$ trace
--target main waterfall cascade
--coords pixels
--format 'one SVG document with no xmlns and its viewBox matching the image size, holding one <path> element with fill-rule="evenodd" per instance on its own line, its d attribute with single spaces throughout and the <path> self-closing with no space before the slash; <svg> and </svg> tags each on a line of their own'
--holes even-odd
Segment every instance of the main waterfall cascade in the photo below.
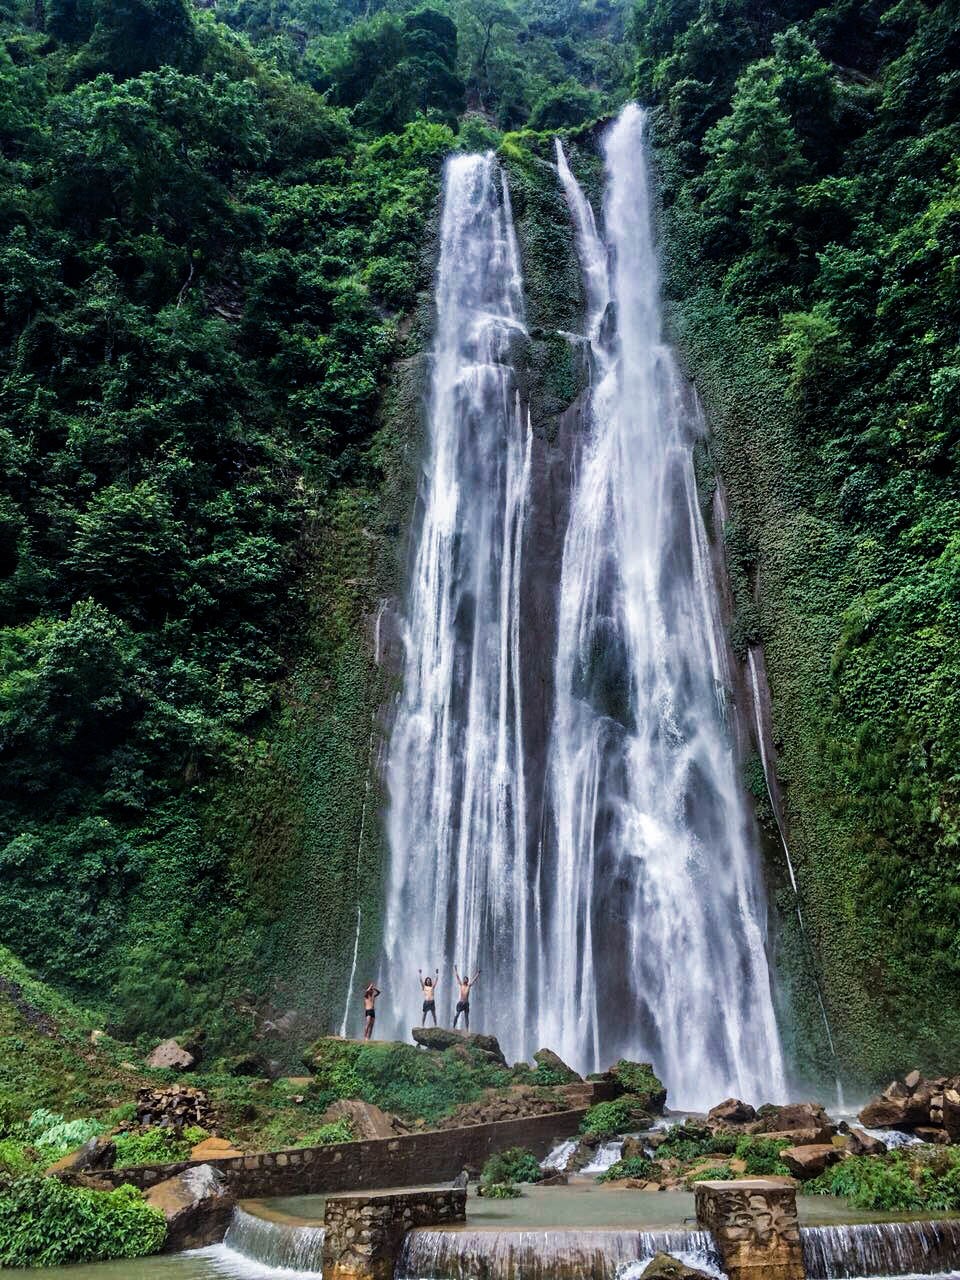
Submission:
<svg viewBox="0 0 960 1280">
<path fill-rule="evenodd" d="M 584 281 L 591 381 L 570 463 L 569 509 L 555 549 L 556 638 L 552 696 L 545 701 L 546 768 L 532 770 L 523 745 L 523 710 L 536 696 L 525 684 L 524 656 L 547 635 L 535 617 L 520 618 L 525 523 L 531 506 L 531 435 L 512 363 L 526 341 L 519 260 L 507 187 L 493 156 L 453 157 L 446 169 L 429 411 L 429 451 L 406 623 L 406 669 L 388 756 L 390 869 L 383 978 L 388 1026 L 403 1035 L 416 1008 L 416 969 L 438 967 L 448 985 L 453 964 L 482 972 L 473 1000 L 473 1026 L 497 1033 L 513 1055 L 548 1045 L 584 1071 L 622 1056 L 652 1060 L 669 1087 L 672 1106 L 699 1106 L 730 1095 L 774 1101 L 784 1093 L 784 1074 L 766 957 L 763 889 L 727 720 L 731 678 L 692 465 L 700 414 L 662 337 L 643 111 L 631 104 L 604 136 L 606 184 L 602 232 L 558 145 L 558 173 L 570 208 Z"/>
</svg>

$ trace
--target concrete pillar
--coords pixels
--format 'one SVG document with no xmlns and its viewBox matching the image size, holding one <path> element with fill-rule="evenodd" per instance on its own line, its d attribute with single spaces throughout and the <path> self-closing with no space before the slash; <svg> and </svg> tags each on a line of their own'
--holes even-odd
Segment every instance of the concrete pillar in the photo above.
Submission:
<svg viewBox="0 0 960 1280">
<path fill-rule="evenodd" d="M 696 1183 L 696 1213 L 698 1225 L 712 1233 L 721 1258 L 723 1268 L 731 1280 L 806 1280 L 801 1244 L 796 1203 L 796 1184 L 790 1179 L 760 1179 L 700 1182 Z"/>
<path fill-rule="evenodd" d="M 324 1280 L 392 1280 L 396 1263 L 407 1231 L 415 1227 L 442 1225 L 466 1221 L 466 1189 L 448 1187 L 398 1192 L 369 1192 L 327 1197 L 325 1208 L 322 1266 Z"/>
</svg>

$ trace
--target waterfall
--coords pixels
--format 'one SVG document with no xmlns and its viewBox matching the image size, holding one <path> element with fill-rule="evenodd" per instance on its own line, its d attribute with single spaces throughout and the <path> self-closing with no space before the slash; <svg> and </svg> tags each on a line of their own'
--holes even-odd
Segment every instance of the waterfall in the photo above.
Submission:
<svg viewBox="0 0 960 1280">
<path fill-rule="evenodd" d="M 644 112 L 631 104 L 606 135 L 605 252 L 591 214 L 558 145 L 559 173 L 571 207 L 593 311 L 588 318 L 595 368 L 589 429 L 579 462 L 562 558 L 554 727 L 549 760 L 557 854 L 544 872 L 556 889 L 544 898 L 542 962 L 554 975 L 559 998 L 545 1011 L 541 1038 L 573 1058 L 588 1043 L 594 1063 L 622 1055 L 651 1057 L 668 1081 L 673 1106 L 691 1106 L 731 1094 L 758 1099 L 783 1096 L 784 1076 L 765 948 L 765 910 L 756 849 L 726 719 L 730 677 L 693 469 L 693 447 L 699 419 L 670 350 L 662 341 Z M 609 255 L 609 289 L 597 283 L 597 265 Z"/>
<path fill-rule="evenodd" d="M 549 1173 L 563 1172 L 567 1169 L 571 1158 L 577 1149 L 579 1143 L 575 1140 L 567 1140 L 556 1145 L 540 1163 L 540 1168 Z"/>
<path fill-rule="evenodd" d="M 730 674 L 692 463 L 700 416 L 662 335 L 644 113 L 631 104 L 604 136 L 606 191 L 602 229 L 558 146 L 558 174 L 571 211 L 587 304 L 584 338 L 591 371 L 579 438 L 567 445 L 570 491 L 553 525 L 536 506 L 551 444 L 531 431 L 517 373 L 531 339 L 524 326 L 520 264 L 506 181 L 492 155 L 452 157 L 445 172 L 428 417 L 428 455 L 420 496 L 405 627 L 406 666 L 388 756 L 390 867 L 382 974 L 383 1026 L 402 1036 L 417 1012 L 416 969 L 443 966 L 438 1011 L 444 1021 L 452 964 L 482 970 L 471 1025 L 497 1034 L 512 1057 L 547 1044 L 583 1071 L 601 1068 L 620 1056 L 652 1061 L 667 1084 L 673 1106 L 696 1108 L 733 1094 L 759 1102 L 783 1097 L 784 1073 L 767 965 L 765 905 L 753 835 L 727 719 Z M 548 566 L 556 627 L 520 608 L 527 576 Z M 531 659 L 549 643 L 548 679 Z M 525 741 L 539 744 L 536 762 L 525 755 Z M 536 555 L 523 560 L 535 525 Z"/>
<path fill-rule="evenodd" d="M 321 1274 L 324 1228 L 321 1226 L 280 1221 L 258 1216 L 238 1207 L 234 1211 L 224 1239 L 223 1249 L 269 1268 L 285 1268 L 300 1273 L 304 1280 Z"/>
<path fill-rule="evenodd" d="M 576 1276 L 578 1280 L 614 1280 L 623 1269 L 658 1252 L 696 1254 L 715 1265 L 715 1253 L 709 1233 L 683 1230 L 646 1232 L 593 1229 L 573 1230 L 444 1230 L 416 1229 L 407 1235 L 395 1272 L 396 1280 L 475 1280 L 480 1276 L 501 1280 L 555 1280 L 559 1276 Z"/>
<path fill-rule="evenodd" d="M 587 1176 L 597 1175 L 605 1172 L 621 1160 L 623 1148 L 623 1139 L 603 1143 L 594 1154 L 594 1158 L 586 1165 L 577 1171 L 581 1174 Z"/>
<path fill-rule="evenodd" d="M 847 1277 L 894 1276 L 956 1272 L 960 1255 L 960 1221 L 937 1221 L 891 1222 L 801 1228 L 801 1239 L 808 1280 L 842 1280 Z"/>
<path fill-rule="evenodd" d="M 517 340 L 525 337 L 519 258 L 506 183 L 491 152 L 484 156 L 453 156 L 446 165 L 429 412 L 429 454 L 421 497 L 422 513 L 405 629 L 405 678 L 388 757 L 390 873 L 386 919 L 384 991 L 401 977 L 411 984 L 416 967 L 444 966 L 440 990 L 448 1001 L 451 966 L 486 970 L 485 987 L 499 980 L 496 1003 L 506 1028 L 523 1026 L 525 994 L 522 972 L 507 983 L 506 972 L 526 963 L 529 890 L 525 854 L 526 821 L 520 695 L 520 554 L 530 466 L 530 437 L 510 359 Z M 410 1026 L 395 998 L 386 1017 L 397 1035 Z M 482 985 L 475 1003 L 481 1017 L 486 1003 Z"/>
</svg>

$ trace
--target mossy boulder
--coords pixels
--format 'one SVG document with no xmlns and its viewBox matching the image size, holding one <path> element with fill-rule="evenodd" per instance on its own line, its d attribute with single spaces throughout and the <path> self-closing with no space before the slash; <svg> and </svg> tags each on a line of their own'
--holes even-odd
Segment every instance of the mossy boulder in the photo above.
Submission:
<svg viewBox="0 0 960 1280">
<path fill-rule="evenodd" d="M 418 1045 L 431 1050 L 441 1052 L 454 1048 L 466 1047 L 480 1052 L 506 1068 L 507 1064 L 496 1036 L 462 1032 L 451 1029 L 436 1027 L 413 1028 L 412 1035 Z"/>
<path fill-rule="evenodd" d="M 631 1095 L 637 1105 L 654 1115 L 662 1115 L 666 1104 L 667 1096 L 666 1088 L 654 1072 L 650 1063 L 640 1063 L 621 1059 L 606 1074 L 607 1078 L 613 1078 L 620 1092 Z"/>
<path fill-rule="evenodd" d="M 554 1052 L 547 1048 L 541 1048 L 533 1056 L 540 1073 L 551 1077 L 551 1081 L 558 1084 L 579 1083 L 583 1078 L 571 1068 Z"/>
</svg>

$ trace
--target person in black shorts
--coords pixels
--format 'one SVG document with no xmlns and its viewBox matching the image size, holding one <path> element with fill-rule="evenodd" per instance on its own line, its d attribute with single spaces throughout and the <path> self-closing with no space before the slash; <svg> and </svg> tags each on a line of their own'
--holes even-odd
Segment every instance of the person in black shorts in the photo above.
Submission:
<svg viewBox="0 0 960 1280">
<path fill-rule="evenodd" d="M 472 979 L 462 977 L 455 966 L 454 972 L 459 988 L 459 1000 L 457 1004 L 453 1027 L 456 1028 L 458 1021 L 462 1014 L 464 1021 L 464 1029 L 469 1032 L 470 992 L 480 976 L 479 969 Z"/>
<path fill-rule="evenodd" d="M 363 1040 L 371 1040 L 375 1021 L 375 1002 L 381 993 L 371 981 L 364 991 L 364 1031 Z"/>
<path fill-rule="evenodd" d="M 437 1026 L 435 995 L 438 984 L 439 970 L 435 970 L 435 978 L 428 976 L 424 979 L 422 970 L 418 970 L 423 999 L 422 1011 L 423 1025 L 426 1026 L 426 1020 L 429 1014 L 433 1016 L 434 1026 Z"/>
</svg>

